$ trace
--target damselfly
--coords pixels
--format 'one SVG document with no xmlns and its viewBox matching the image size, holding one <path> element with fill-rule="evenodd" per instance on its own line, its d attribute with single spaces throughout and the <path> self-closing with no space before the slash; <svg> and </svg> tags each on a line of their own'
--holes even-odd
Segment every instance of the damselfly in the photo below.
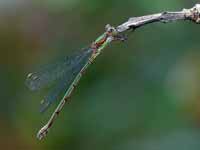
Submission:
<svg viewBox="0 0 200 150">
<path fill-rule="evenodd" d="M 43 70 L 33 73 L 28 74 L 26 82 L 26 85 L 32 90 L 36 90 L 40 89 L 44 87 L 48 84 L 53 81 L 57 81 L 57 85 L 42 101 L 41 106 L 41 110 L 42 112 L 46 110 L 52 103 L 52 102 L 56 100 L 57 97 L 62 90 L 66 91 L 62 99 L 56 109 L 53 113 L 50 119 L 46 125 L 38 132 L 37 136 L 40 140 L 41 139 L 48 133 L 48 131 L 57 117 L 64 105 L 66 103 L 74 89 L 77 85 L 83 73 L 94 60 L 101 52 L 104 47 L 108 45 L 111 41 L 116 40 L 124 40 L 123 36 L 120 36 L 114 27 L 107 25 L 106 28 L 106 32 L 96 39 L 93 43 L 89 45 L 89 47 L 82 50 L 76 53 L 70 57 L 67 57 L 63 60 Z"/>
</svg>

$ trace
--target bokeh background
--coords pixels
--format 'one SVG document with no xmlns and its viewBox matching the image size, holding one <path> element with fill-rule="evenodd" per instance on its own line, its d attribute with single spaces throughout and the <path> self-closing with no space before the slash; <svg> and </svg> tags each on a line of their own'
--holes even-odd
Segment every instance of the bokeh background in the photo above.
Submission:
<svg viewBox="0 0 200 150">
<path fill-rule="evenodd" d="M 47 137 L 43 141 L 36 140 L 36 133 L 47 121 L 59 102 L 58 99 L 45 114 L 38 113 L 40 100 L 47 94 L 48 90 L 43 90 L 35 93 L 28 90 L 25 86 L 24 82 L 28 73 L 36 70 L 42 66 L 69 54 L 79 49 L 86 46 L 102 33 L 106 24 L 117 26 L 133 16 L 139 16 L 169 10 L 179 10 L 192 7 L 198 0 L 154 0 L 150 1 L 145 0 L 44 0 L 0 0 L 0 101 L 0 148 L 6 150 L 13 150 L 17 149 L 24 150 L 63 150 L 67 149 L 76 150 L 134 150 L 200 150 L 200 144 L 200 44 L 199 40 L 200 26 L 187 21 L 183 21 L 166 24 L 157 23 L 146 26 L 135 31 L 125 43 L 114 43 L 105 49 L 104 52 L 88 70 L 71 98 L 70 104 L 66 105 Z"/>
</svg>

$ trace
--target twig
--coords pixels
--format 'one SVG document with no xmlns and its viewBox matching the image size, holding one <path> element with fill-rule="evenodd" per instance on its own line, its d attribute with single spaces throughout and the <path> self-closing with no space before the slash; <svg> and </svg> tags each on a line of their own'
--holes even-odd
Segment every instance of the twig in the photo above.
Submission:
<svg viewBox="0 0 200 150">
<path fill-rule="evenodd" d="M 121 25 L 120 25 L 115 29 L 120 33 L 124 32 L 130 29 L 135 29 L 150 23 L 159 22 L 166 23 L 178 20 L 188 20 L 192 21 L 196 23 L 200 23 L 200 4 L 196 4 L 193 8 L 189 9 L 183 9 L 182 11 L 174 12 L 164 12 L 150 15 L 138 17 L 133 17 L 131 18 L 126 22 Z"/>
</svg>

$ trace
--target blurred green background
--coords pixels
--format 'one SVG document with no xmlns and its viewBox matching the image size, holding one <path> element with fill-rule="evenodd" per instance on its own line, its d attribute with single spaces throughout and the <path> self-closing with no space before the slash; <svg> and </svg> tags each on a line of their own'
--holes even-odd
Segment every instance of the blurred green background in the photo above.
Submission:
<svg viewBox="0 0 200 150">
<path fill-rule="evenodd" d="M 49 118 L 59 101 L 58 101 L 44 114 L 38 113 L 40 101 L 47 93 L 47 89 L 35 93 L 30 91 L 25 87 L 24 82 L 28 73 L 36 70 L 42 66 L 62 56 L 68 55 L 81 48 L 86 46 L 102 33 L 106 24 L 117 26 L 133 16 L 139 16 L 169 10 L 179 10 L 192 7 L 198 1 L 192 0 L 170 0 L 166 1 L 158 0 L 72 0 L 0 0 L 0 85 L 0 149 L 11 150 L 19 149 L 24 150 L 63 150 L 67 149 L 78 150 L 169 150 L 200 150 L 200 144 L 200 50 L 200 44 L 199 40 L 200 26 L 187 21 L 183 21 L 166 24 L 152 24 L 135 31 L 125 43 L 114 43 L 105 49 L 104 52 L 88 70 L 71 98 L 70 104 L 66 105 L 47 137 L 42 142 L 36 139 L 37 132 Z"/>
</svg>

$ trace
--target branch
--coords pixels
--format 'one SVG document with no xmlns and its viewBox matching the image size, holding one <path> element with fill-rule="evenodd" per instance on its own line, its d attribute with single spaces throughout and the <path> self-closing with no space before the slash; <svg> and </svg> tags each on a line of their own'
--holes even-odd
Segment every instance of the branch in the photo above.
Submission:
<svg viewBox="0 0 200 150">
<path fill-rule="evenodd" d="M 196 4 L 193 8 L 187 9 L 183 9 L 182 11 L 174 12 L 165 12 L 149 15 L 138 17 L 133 17 L 131 18 L 126 22 L 118 26 L 116 29 L 118 33 L 121 33 L 131 29 L 135 29 L 150 23 L 159 22 L 166 23 L 179 20 L 189 20 L 194 22 L 198 24 L 200 23 L 200 4 Z"/>
</svg>

